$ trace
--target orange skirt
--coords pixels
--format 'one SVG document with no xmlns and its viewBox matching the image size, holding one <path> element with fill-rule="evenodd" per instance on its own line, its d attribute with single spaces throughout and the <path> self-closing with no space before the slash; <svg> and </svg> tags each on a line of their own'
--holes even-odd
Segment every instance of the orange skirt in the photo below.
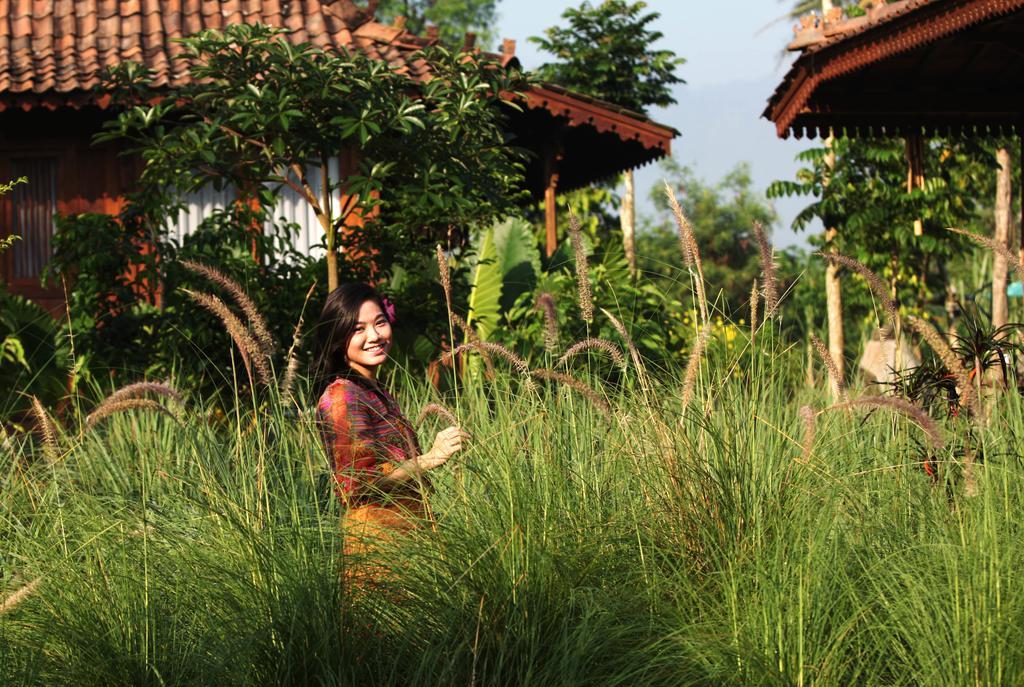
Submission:
<svg viewBox="0 0 1024 687">
<path fill-rule="evenodd" d="M 422 499 L 416 498 L 400 498 L 384 502 L 373 502 L 347 508 L 342 520 L 344 554 L 346 559 L 346 578 L 361 586 L 386 579 L 390 574 L 380 560 L 372 560 L 380 549 L 395 537 L 419 528 L 429 521 L 429 513 Z"/>
</svg>

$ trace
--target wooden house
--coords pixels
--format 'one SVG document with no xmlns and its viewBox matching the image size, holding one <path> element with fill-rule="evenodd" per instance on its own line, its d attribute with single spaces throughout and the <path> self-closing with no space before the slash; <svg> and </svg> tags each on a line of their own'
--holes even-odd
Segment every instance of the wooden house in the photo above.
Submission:
<svg viewBox="0 0 1024 687">
<path fill-rule="evenodd" d="M 0 199 L 0 236 L 18 234 L 23 239 L 0 257 L 0 278 L 12 291 L 26 295 L 54 311 L 64 303 L 58 289 L 40 283 L 40 274 L 50 257 L 55 213 L 118 212 L 125 194 L 138 181 L 139 161 L 120 155 L 117 145 L 91 145 L 92 137 L 112 114 L 107 106 L 109 98 L 95 91 L 102 69 L 123 61 L 140 61 L 155 72 L 156 85 L 174 88 L 189 78 L 174 39 L 236 23 L 261 23 L 290 29 L 290 39 L 327 48 L 357 50 L 419 78 L 425 65 L 413 53 L 438 41 L 436 30 L 419 37 L 406 30 L 401 20 L 390 26 L 374 20 L 374 0 L 364 9 L 350 0 L 0 0 L 0 180 L 28 176 L 33 182 Z M 533 197 L 547 203 L 547 241 L 549 253 L 556 243 L 555 194 L 585 186 L 668 155 L 676 131 L 626 109 L 567 91 L 553 84 L 537 84 L 525 92 L 524 108 L 512 117 L 508 125 L 518 144 L 533 152 L 525 180 Z M 297 249 L 310 250 L 322 240 L 321 230 L 304 200 L 285 191 L 276 212 L 300 226 Z M 207 189 L 186 199 L 187 206 L 171 229 L 179 238 L 194 230 L 205 214 L 234 200 L 228 193 Z M 516 64 L 514 41 L 505 40 L 498 58 L 505 66 Z M 473 49 L 473 38 L 468 34 L 465 47 Z"/>
</svg>

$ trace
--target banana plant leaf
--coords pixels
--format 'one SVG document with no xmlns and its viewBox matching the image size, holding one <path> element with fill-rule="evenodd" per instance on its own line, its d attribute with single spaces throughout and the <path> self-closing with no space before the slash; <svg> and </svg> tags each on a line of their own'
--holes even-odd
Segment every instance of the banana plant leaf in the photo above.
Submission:
<svg viewBox="0 0 1024 687">
<path fill-rule="evenodd" d="M 540 272 L 540 255 L 532 228 L 526 221 L 518 219 L 509 219 L 494 225 L 481 234 L 478 240 L 475 263 L 471 271 L 468 323 L 474 327 L 482 340 L 487 340 L 497 327 L 503 313 L 514 304 L 515 300 L 523 293 L 534 289 Z"/>
</svg>

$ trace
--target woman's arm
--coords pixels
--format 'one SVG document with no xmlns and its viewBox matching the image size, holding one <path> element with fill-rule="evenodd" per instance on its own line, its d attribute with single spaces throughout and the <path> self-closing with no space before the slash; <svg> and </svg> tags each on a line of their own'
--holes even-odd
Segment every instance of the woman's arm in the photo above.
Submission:
<svg viewBox="0 0 1024 687">
<path fill-rule="evenodd" d="M 461 449 L 463 440 L 468 438 L 468 434 L 459 428 L 451 426 L 438 433 L 431 449 L 424 454 L 404 461 L 376 480 L 383 486 L 400 484 L 412 479 L 419 479 L 425 472 L 444 464 L 452 455 Z"/>
</svg>

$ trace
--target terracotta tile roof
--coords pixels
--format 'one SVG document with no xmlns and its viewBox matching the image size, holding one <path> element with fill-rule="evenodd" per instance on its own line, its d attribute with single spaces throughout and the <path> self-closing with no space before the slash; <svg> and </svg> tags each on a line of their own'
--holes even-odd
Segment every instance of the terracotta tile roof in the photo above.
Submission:
<svg viewBox="0 0 1024 687">
<path fill-rule="evenodd" d="M 156 85 L 178 86 L 188 79 L 185 63 L 174 59 L 182 50 L 173 40 L 209 28 L 219 29 L 234 23 L 261 23 L 291 29 L 290 39 L 320 46 L 358 50 L 376 59 L 382 59 L 417 78 L 426 76 L 426 64 L 410 58 L 413 52 L 437 41 L 368 19 L 346 0 L 0 0 L 0 110 L 14 104 L 27 109 L 36 106 L 82 105 L 85 92 L 94 87 L 103 68 L 128 60 L 140 61 L 155 72 Z"/>
<path fill-rule="evenodd" d="M 128 60 L 140 61 L 155 72 L 155 86 L 179 87 L 189 79 L 185 62 L 175 59 L 183 50 L 174 39 L 240 22 L 265 24 L 290 29 L 289 40 L 330 48 L 344 47 L 386 62 L 420 80 L 430 76 L 426 61 L 412 56 L 420 49 L 437 43 L 437 31 L 429 26 L 425 38 L 371 19 L 376 0 L 369 0 L 367 10 L 360 9 L 352 0 L 0 0 L 0 111 L 14 107 L 25 109 L 79 107 L 94 103 L 105 105 L 109 98 L 93 92 L 103 68 Z M 588 159 L 573 183 L 571 174 L 562 173 L 566 189 L 669 155 L 671 140 L 678 132 L 631 111 L 548 84 L 538 84 L 525 90 L 525 112 L 512 117 L 511 127 L 519 137 L 560 135 L 566 138 L 565 128 L 578 133 L 566 143 L 566 157 Z M 502 66 L 517 65 L 514 41 L 505 40 L 501 53 L 492 55 Z M 539 119 L 528 117 L 529 113 L 547 113 Z M 595 161 L 579 152 L 596 155 Z"/>
</svg>

